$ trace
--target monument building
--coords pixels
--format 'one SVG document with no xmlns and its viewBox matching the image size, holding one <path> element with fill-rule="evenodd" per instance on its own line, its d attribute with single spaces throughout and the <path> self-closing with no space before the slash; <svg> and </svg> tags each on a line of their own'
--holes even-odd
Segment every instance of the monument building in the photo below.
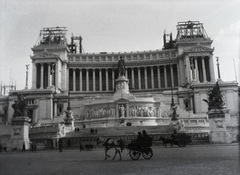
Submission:
<svg viewBox="0 0 240 175">
<path fill-rule="evenodd" d="M 237 140 L 239 123 L 239 90 L 237 81 L 223 82 L 220 77 L 216 78 L 214 72 L 216 67 L 213 63 L 214 55 L 213 41 L 207 34 L 202 24 L 198 21 L 186 21 L 177 23 L 177 34 L 174 40 L 172 34 L 163 33 L 163 47 L 156 50 L 110 53 L 106 52 L 94 53 L 83 53 L 82 36 L 72 36 L 69 44 L 66 37 L 67 27 L 51 27 L 40 30 L 39 38 L 37 44 L 32 47 L 33 54 L 30 58 L 32 62 L 32 79 L 30 88 L 22 90 L 11 90 L 9 96 L 0 96 L 0 119 L 4 125 L 10 125 L 14 111 L 12 106 L 18 94 L 24 95 L 27 103 L 28 116 L 31 120 L 30 125 L 30 139 L 39 139 L 39 133 L 45 133 L 45 137 L 50 139 L 59 136 L 59 126 L 66 115 L 66 111 L 70 103 L 73 119 L 72 130 L 60 134 L 62 138 L 69 132 L 73 132 L 74 128 L 80 129 L 93 128 L 121 128 L 123 134 L 131 131 L 134 132 L 134 127 L 154 127 L 156 132 L 170 123 L 171 104 L 173 100 L 177 107 L 177 115 L 184 121 L 186 133 L 209 133 L 208 105 L 202 100 L 207 99 L 208 91 L 215 86 L 217 80 L 223 94 L 225 104 L 230 113 L 227 122 L 227 128 L 233 140 Z M 4 136 L 1 136 L 2 141 Z"/>
</svg>

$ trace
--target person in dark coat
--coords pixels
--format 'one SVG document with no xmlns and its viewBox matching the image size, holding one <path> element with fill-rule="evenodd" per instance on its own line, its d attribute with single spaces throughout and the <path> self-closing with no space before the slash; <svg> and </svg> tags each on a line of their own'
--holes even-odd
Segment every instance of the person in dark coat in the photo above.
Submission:
<svg viewBox="0 0 240 175">
<path fill-rule="evenodd" d="M 84 148 L 81 143 L 81 139 L 79 142 L 79 149 L 80 151 L 84 151 Z"/>
<path fill-rule="evenodd" d="M 142 131 L 143 139 L 145 141 L 143 141 L 146 147 L 147 146 L 152 146 L 152 138 L 150 137 L 149 136 L 145 130 Z"/>
<path fill-rule="evenodd" d="M 59 139 L 58 148 L 59 148 L 59 152 L 62 152 L 62 141 L 63 140 Z"/>
</svg>

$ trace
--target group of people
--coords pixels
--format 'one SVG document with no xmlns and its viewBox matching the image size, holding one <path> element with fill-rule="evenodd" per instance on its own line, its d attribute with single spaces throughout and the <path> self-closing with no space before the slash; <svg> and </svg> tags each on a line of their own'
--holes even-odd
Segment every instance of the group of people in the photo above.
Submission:
<svg viewBox="0 0 240 175">
<path fill-rule="evenodd" d="M 150 137 L 149 136 L 145 130 L 141 131 L 143 132 L 138 132 L 138 135 L 136 141 L 135 139 L 135 143 L 139 146 L 143 145 L 146 146 L 152 146 L 152 138 Z"/>
</svg>

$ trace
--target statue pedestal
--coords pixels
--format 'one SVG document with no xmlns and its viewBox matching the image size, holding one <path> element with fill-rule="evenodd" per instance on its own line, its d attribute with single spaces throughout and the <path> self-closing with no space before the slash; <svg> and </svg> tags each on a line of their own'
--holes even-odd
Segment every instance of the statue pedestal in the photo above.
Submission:
<svg viewBox="0 0 240 175">
<path fill-rule="evenodd" d="M 21 150 L 23 149 L 23 145 L 25 145 L 25 149 L 28 150 L 30 146 L 29 136 L 29 122 L 31 121 L 30 118 L 24 116 L 20 116 L 18 117 L 14 117 L 12 120 L 12 126 L 11 137 L 9 142 L 10 150 L 14 149 Z"/>
<path fill-rule="evenodd" d="M 226 117 L 231 114 L 229 114 L 227 109 L 211 109 L 209 112 L 208 110 L 209 122 L 210 131 L 209 136 L 209 142 L 212 143 L 231 143 L 232 141 L 232 139 L 230 133 L 227 132 L 226 125 Z"/>
</svg>

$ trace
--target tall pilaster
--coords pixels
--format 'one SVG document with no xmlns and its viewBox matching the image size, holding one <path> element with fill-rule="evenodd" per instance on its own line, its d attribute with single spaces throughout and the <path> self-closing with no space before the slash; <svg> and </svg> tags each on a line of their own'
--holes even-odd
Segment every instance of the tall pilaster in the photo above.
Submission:
<svg viewBox="0 0 240 175">
<path fill-rule="evenodd" d="M 186 56 L 185 59 L 185 69 L 186 67 L 185 71 L 186 77 L 186 82 L 189 83 L 191 81 L 190 76 L 191 78 L 190 74 L 191 75 L 190 69 L 190 65 L 189 56 Z"/>
<path fill-rule="evenodd" d="M 161 81 L 160 70 L 160 66 L 157 66 L 158 80 L 158 88 L 161 88 Z"/>
<path fill-rule="evenodd" d="M 171 86 L 174 87 L 174 82 L 173 69 L 173 65 L 171 63 L 170 67 L 171 77 Z"/>
<path fill-rule="evenodd" d="M 89 89 L 89 69 L 87 67 L 86 72 L 86 90 L 88 93 Z"/>
<path fill-rule="evenodd" d="M 99 80 L 100 82 L 99 81 L 100 87 L 100 91 L 102 91 L 102 69 L 100 67 L 99 72 Z"/>
<path fill-rule="evenodd" d="M 36 89 L 36 84 L 37 80 L 36 71 L 37 73 L 36 68 L 36 63 L 34 62 L 32 62 L 32 89 Z"/>
<path fill-rule="evenodd" d="M 144 67 L 144 73 L 145 85 L 145 89 L 148 89 L 148 84 L 147 71 L 147 67 Z"/>
<path fill-rule="evenodd" d="M 76 91 L 76 71 L 74 67 L 73 70 L 73 91 Z"/>
<path fill-rule="evenodd" d="M 177 80 L 179 86 L 180 84 L 181 86 L 181 81 L 180 74 L 181 76 L 179 66 L 180 65 L 176 64 L 176 67 L 177 71 L 176 69 L 177 74 L 178 82 Z"/>
<path fill-rule="evenodd" d="M 108 75 L 108 68 L 106 68 L 106 91 L 110 90 L 109 89 L 109 87 L 108 82 L 109 84 Z"/>
<path fill-rule="evenodd" d="M 199 75 L 198 66 L 197 57 L 194 58 L 195 62 L 195 71 L 196 75 L 195 78 L 196 76 L 196 81 L 199 81 Z"/>
<path fill-rule="evenodd" d="M 134 76 L 134 68 L 131 68 L 131 72 L 132 80 L 132 89 L 135 89 L 135 85 Z"/>
<path fill-rule="evenodd" d="M 167 76 L 166 65 L 164 65 L 164 80 L 165 84 L 164 82 L 165 86 L 166 88 L 168 83 L 167 80 Z"/>
<path fill-rule="evenodd" d="M 82 91 L 82 83 L 83 85 L 82 78 L 82 69 L 80 67 L 79 71 L 79 75 L 80 81 L 79 85 L 80 83 L 80 89 L 79 87 L 81 93 Z"/>
<path fill-rule="evenodd" d="M 138 67 L 138 79 L 139 89 L 141 89 L 141 80 L 140 67 Z"/>
<path fill-rule="evenodd" d="M 112 70 L 112 86 L 114 90 L 115 88 L 115 72 L 113 68 Z"/>
<path fill-rule="evenodd" d="M 201 57 L 202 63 L 203 77 L 203 82 L 206 82 L 206 72 L 205 65 L 205 61 L 204 57 Z"/>
<path fill-rule="evenodd" d="M 93 90 L 95 93 L 96 89 L 96 85 L 95 80 L 96 82 L 95 78 L 96 80 L 95 75 L 95 69 L 93 69 Z"/>
<path fill-rule="evenodd" d="M 58 80 L 59 74 L 59 64 L 57 60 L 55 67 L 55 85 L 56 89 L 58 89 L 59 83 L 59 78 Z"/>
<path fill-rule="evenodd" d="M 153 70 L 153 66 L 149 67 L 151 68 L 151 84 L 153 90 L 154 88 L 154 77 Z"/>
<path fill-rule="evenodd" d="M 43 80 L 44 76 L 43 78 L 44 74 L 44 68 L 43 70 L 44 66 L 43 68 L 43 63 L 40 64 L 41 68 L 41 84 L 40 89 L 43 89 L 43 84 L 44 78 Z"/>
<path fill-rule="evenodd" d="M 51 63 L 48 63 L 48 87 L 52 86 L 51 85 Z"/>
<path fill-rule="evenodd" d="M 211 82 L 215 82 L 215 76 L 213 62 L 213 56 L 212 54 L 209 58 L 209 62 L 210 76 Z"/>
</svg>

